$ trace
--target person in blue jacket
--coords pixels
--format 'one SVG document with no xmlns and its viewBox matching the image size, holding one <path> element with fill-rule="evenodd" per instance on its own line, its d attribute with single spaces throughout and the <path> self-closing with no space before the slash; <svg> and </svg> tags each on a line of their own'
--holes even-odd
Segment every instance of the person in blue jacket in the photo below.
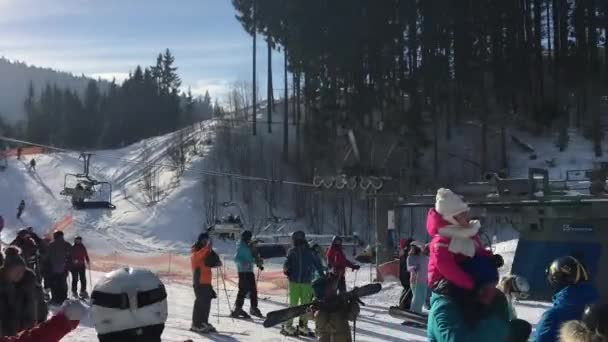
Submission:
<svg viewBox="0 0 608 342">
<path fill-rule="evenodd" d="M 241 238 L 238 244 L 235 259 L 238 272 L 238 292 L 234 310 L 231 315 L 233 318 L 251 318 L 243 309 L 245 298 L 249 293 L 250 301 L 250 314 L 257 317 L 264 317 L 258 308 L 257 286 L 253 266 L 256 262 L 254 255 L 253 249 L 251 244 L 252 240 L 252 231 L 242 231 Z"/>
<path fill-rule="evenodd" d="M 568 321 L 580 319 L 582 316 L 586 306 L 594 303 L 599 300 L 600 296 L 596 289 L 589 281 L 589 276 L 585 266 L 576 258 L 571 256 L 567 256 L 554 260 L 547 270 L 547 278 L 555 293 L 553 300 L 553 306 L 548 310 L 544 314 L 536 329 L 534 342 L 554 342 L 558 340 L 559 332 L 562 325 Z"/>
<path fill-rule="evenodd" d="M 312 303 L 314 294 L 312 283 L 313 279 L 316 275 L 320 277 L 324 276 L 325 271 L 319 257 L 309 246 L 304 231 L 297 231 L 292 234 L 293 247 L 288 252 L 287 257 L 283 267 L 284 274 L 288 277 L 289 283 L 289 307 Z M 315 335 L 308 327 L 308 318 L 304 315 L 299 318 L 299 324 L 297 329 L 293 327 L 293 320 L 287 321 L 282 328 L 281 333 L 288 336 L 296 336 L 298 335 L 311 336 Z"/>
<path fill-rule="evenodd" d="M 428 317 L 427 336 L 429 341 L 434 342 L 487 341 L 508 342 L 514 342 L 527 341 L 531 333 L 531 326 L 528 322 L 521 320 L 510 321 L 508 301 L 505 295 L 497 288 L 499 277 L 495 262 L 491 258 L 477 256 L 465 262 L 462 266 L 464 271 L 471 275 L 475 283 L 475 289 L 471 292 L 463 292 L 457 293 L 453 291 L 442 293 L 433 292 L 431 299 L 431 309 Z"/>
</svg>

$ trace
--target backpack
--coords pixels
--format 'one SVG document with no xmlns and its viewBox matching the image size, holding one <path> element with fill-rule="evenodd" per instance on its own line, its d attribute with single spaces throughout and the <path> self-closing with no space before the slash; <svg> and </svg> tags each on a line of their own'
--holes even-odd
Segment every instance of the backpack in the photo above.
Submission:
<svg viewBox="0 0 608 342">
<path fill-rule="evenodd" d="M 205 260 L 205 266 L 212 268 L 222 267 L 222 263 L 218 254 L 213 250 L 211 250 L 209 254 Z"/>
</svg>

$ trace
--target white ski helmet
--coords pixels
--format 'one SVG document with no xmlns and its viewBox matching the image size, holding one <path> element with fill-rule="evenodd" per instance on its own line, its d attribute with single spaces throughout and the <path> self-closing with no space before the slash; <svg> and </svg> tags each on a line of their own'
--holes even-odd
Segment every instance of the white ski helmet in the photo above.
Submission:
<svg viewBox="0 0 608 342">
<path fill-rule="evenodd" d="M 167 294 L 164 285 L 157 275 L 147 269 L 129 268 L 121 268 L 106 274 L 96 285 L 91 295 L 92 315 L 97 333 L 100 341 L 119 341 L 118 334 L 122 338 L 131 337 L 130 341 L 137 341 L 140 336 L 142 341 L 144 336 L 150 335 L 150 330 L 154 331 L 154 335 L 158 335 L 158 342 L 168 316 Z M 148 341 L 155 340 L 148 337 Z"/>
</svg>

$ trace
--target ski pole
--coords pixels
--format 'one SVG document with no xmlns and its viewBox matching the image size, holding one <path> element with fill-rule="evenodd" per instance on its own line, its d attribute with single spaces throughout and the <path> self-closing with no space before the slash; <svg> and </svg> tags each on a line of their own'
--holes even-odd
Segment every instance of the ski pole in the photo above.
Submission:
<svg viewBox="0 0 608 342">
<path fill-rule="evenodd" d="M 356 329 L 357 317 L 356 315 L 353 321 L 353 342 L 356 342 Z"/>
<path fill-rule="evenodd" d="M 353 288 L 357 287 L 357 281 L 358 271 L 360 270 L 356 270 L 355 272 L 354 281 Z"/>
<path fill-rule="evenodd" d="M 225 266 L 221 266 L 218 268 L 221 276 L 224 289 L 229 308 L 229 311 L 232 312 L 232 307 L 228 293 L 225 281 L 225 274 L 222 269 Z M 232 321 L 234 322 L 234 319 L 231 314 Z"/>
<path fill-rule="evenodd" d="M 220 302 L 218 297 L 217 304 L 217 316 L 218 324 L 220 324 Z M 220 276 L 219 272 L 217 273 L 216 274 L 216 287 L 220 292 L 220 280 L 219 276 Z"/>
<path fill-rule="evenodd" d="M 87 266 L 88 266 L 88 272 L 89 278 L 88 283 L 89 293 L 89 297 L 91 293 L 92 294 L 93 287 L 92 284 L 92 276 L 90 260 Z"/>
</svg>

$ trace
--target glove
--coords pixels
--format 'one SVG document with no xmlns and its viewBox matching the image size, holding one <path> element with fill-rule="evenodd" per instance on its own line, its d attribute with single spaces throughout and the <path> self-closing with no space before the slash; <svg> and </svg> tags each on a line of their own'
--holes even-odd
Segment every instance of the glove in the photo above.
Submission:
<svg viewBox="0 0 608 342">
<path fill-rule="evenodd" d="M 81 302 L 76 300 L 69 300 L 71 301 L 66 301 L 63 305 L 60 310 L 70 321 L 79 321 L 83 319 L 88 313 L 88 307 Z"/>
<path fill-rule="evenodd" d="M 260 271 L 264 271 L 264 266 L 260 265 L 259 264 L 258 268 Z"/>
<path fill-rule="evenodd" d="M 503 257 L 499 254 L 494 254 L 492 258 L 496 266 L 496 268 L 500 268 L 504 266 L 504 261 Z"/>
<path fill-rule="evenodd" d="M 353 265 L 352 268 L 353 271 L 359 270 L 360 269 L 360 265 Z"/>
</svg>

